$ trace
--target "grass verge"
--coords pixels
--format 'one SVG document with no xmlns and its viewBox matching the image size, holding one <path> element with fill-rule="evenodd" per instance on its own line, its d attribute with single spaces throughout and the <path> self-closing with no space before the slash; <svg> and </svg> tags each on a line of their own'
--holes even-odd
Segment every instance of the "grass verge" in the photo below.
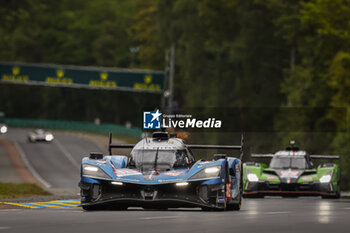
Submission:
<svg viewBox="0 0 350 233">
<path fill-rule="evenodd" d="M 51 195 L 51 194 L 40 187 L 34 184 L 20 183 L 22 184 L 8 183 L 0 183 L 0 199 L 7 199 L 12 198 L 23 197 L 39 195 Z"/>
</svg>

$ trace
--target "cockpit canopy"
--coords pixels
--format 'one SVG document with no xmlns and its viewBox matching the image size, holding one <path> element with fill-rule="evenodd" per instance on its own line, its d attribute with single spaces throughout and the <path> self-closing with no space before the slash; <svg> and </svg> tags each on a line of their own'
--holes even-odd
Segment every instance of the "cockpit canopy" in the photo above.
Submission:
<svg viewBox="0 0 350 233">
<path fill-rule="evenodd" d="M 299 156 L 295 157 L 291 156 L 276 156 L 271 159 L 270 165 L 269 167 L 273 169 L 297 169 L 302 170 L 309 169 L 312 167 L 311 166 L 308 162 L 304 156 Z"/>
<path fill-rule="evenodd" d="M 188 167 L 192 162 L 193 164 L 194 159 L 190 152 L 186 149 L 162 149 L 157 148 L 157 149 L 133 149 L 130 155 L 129 165 L 137 168 L 143 170 L 166 170 L 175 168 L 179 168 Z"/>
</svg>

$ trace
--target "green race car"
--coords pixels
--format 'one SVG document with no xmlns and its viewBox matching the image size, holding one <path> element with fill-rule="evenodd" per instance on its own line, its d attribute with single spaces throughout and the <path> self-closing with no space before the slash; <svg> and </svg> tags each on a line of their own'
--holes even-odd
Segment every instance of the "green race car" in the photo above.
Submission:
<svg viewBox="0 0 350 233">
<path fill-rule="evenodd" d="M 267 195 L 294 196 L 306 195 L 317 196 L 321 196 L 324 198 L 340 198 L 340 169 L 337 164 L 329 163 L 323 164 L 315 168 L 311 159 L 339 159 L 338 155 L 309 155 L 306 151 L 300 150 L 291 141 L 291 146 L 286 148 L 285 150 L 279 151 L 274 154 L 252 154 L 251 158 L 272 158 L 268 167 L 265 163 L 249 162 L 243 164 L 243 197 L 263 197 Z"/>
</svg>

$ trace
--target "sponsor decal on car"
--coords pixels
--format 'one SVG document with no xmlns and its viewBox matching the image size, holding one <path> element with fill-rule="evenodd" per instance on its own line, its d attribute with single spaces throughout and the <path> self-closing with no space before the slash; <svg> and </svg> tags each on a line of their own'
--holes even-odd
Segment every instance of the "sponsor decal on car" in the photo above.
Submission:
<svg viewBox="0 0 350 233">
<path fill-rule="evenodd" d="M 198 168 L 201 168 L 206 166 L 210 164 L 212 162 L 208 161 L 202 161 L 204 162 L 199 162 L 198 164 Z"/>
<path fill-rule="evenodd" d="M 184 173 L 182 172 L 184 171 L 171 171 L 164 173 L 164 175 L 173 176 L 177 176 Z"/>
<path fill-rule="evenodd" d="M 165 180 L 158 180 L 159 183 L 163 183 L 172 182 L 185 181 L 182 179 L 167 179 Z"/>
<path fill-rule="evenodd" d="M 130 169 L 119 169 L 115 170 L 116 175 L 120 177 L 123 176 L 138 175 L 142 174 L 141 173 L 137 171 Z"/>
<path fill-rule="evenodd" d="M 313 180 L 312 177 L 308 176 L 309 177 L 302 177 L 302 180 L 307 181 L 312 181 Z"/>
<path fill-rule="evenodd" d="M 135 179 L 131 179 L 119 177 L 115 178 L 118 180 L 124 181 L 135 182 L 139 182 L 139 180 Z"/>
<path fill-rule="evenodd" d="M 279 175 L 280 175 L 281 178 L 298 178 L 300 173 L 299 171 L 295 171 L 290 169 L 289 170 L 285 170 L 281 171 Z"/>
</svg>

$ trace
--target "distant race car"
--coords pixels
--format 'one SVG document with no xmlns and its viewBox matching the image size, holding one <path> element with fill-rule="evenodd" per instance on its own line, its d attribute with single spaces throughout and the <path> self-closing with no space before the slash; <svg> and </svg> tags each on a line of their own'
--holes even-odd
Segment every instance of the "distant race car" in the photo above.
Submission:
<svg viewBox="0 0 350 233">
<path fill-rule="evenodd" d="M 6 133 L 8 129 L 6 125 L 4 124 L 0 124 L 0 134 L 5 134 Z"/>
<path fill-rule="evenodd" d="M 200 207 L 204 210 L 239 210 L 241 206 L 242 183 L 241 168 L 241 160 L 233 157 L 228 157 L 222 154 L 214 156 L 214 161 L 196 161 L 190 149 L 226 149 L 241 150 L 243 146 L 195 145 L 186 145 L 180 138 L 171 138 L 167 132 L 154 132 L 152 137 L 144 138 L 135 145 L 126 144 L 120 145 L 111 144 L 112 138 L 110 134 L 109 150 L 110 156 L 104 156 L 99 153 L 90 153 L 90 157 L 83 158 L 81 168 L 81 180 L 79 184 L 81 191 L 81 207 L 86 210 L 107 209 L 126 209 L 130 207 L 139 207 L 155 209 L 162 209 L 182 207 Z M 118 155 L 111 155 L 111 148 L 132 148 L 130 156 Z"/>
<path fill-rule="evenodd" d="M 279 151 L 274 154 L 252 154 L 251 158 L 271 158 L 269 168 L 266 164 L 254 162 L 248 162 L 243 164 L 243 197 L 262 197 L 266 195 L 296 196 L 303 195 L 321 196 L 324 198 L 340 198 L 340 169 L 338 165 L 331 163 L 326 163 L 315 168 L 311 159 L 339 159 L 338 155 L 310 155 L 306 152 L 294 146 L 294 142 L 292 140 L 291 145 L 284 150 Z"/>
<path fill-rule="evenodd" d="M 33 131 L 28 134 L 28 141 L 31 142 L 49 142 L 53 141 L 54 137 L 52 133 L 44 130 L 42 129 L 38 129 Z"/>
</svg>

